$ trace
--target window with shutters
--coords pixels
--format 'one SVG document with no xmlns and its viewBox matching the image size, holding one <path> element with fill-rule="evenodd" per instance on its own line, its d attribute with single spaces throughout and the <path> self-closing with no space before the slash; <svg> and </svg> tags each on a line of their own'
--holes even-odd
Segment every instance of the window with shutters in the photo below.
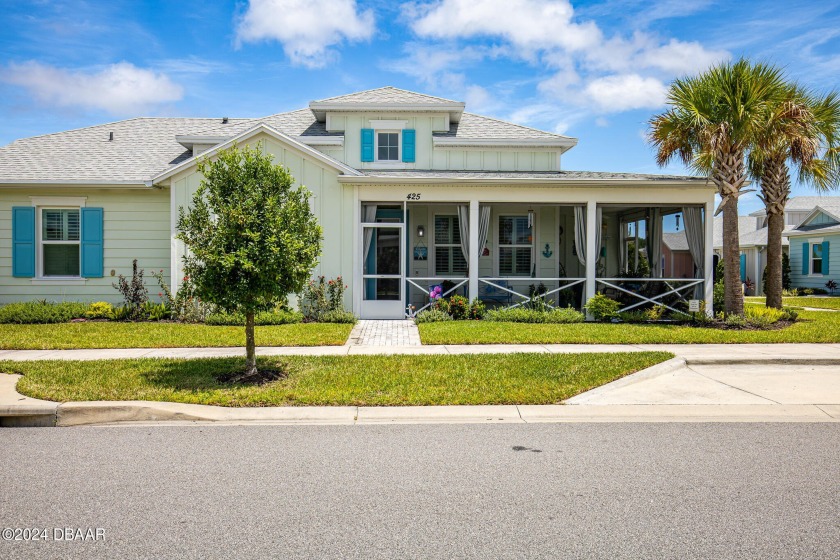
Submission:
<svg viewBox="0 0 840 560">
<path fill-rule="evenodd" d="M 530 276 L 532 272 L 533 238 L 532 227 L 528 225 L 528 216 L 499 216 L 499 276 Z"/>
<path fill-rule="evenodd" d="M 812 243 L 811 248 L 811 265 L 810 269 L 812 274 L 817 275 L 821 275 L 823 272 L 823 247 L 822 243 Z"/>
<path fill-rule="evenodd" d="M 376 161 L 400 161 L 400 132 L 396 131 L 377 131 L 376 136 Z"/>
<path fill-rule="evenodd" d="M 436 215 L 434 219 L 435 274 L 443 276 L 456 276 L 466 274 L 467 264 L 460 245 L 461 241 L 458 215 Z"/>
<path fill-rule="evenodd" d="M 41 208 L 41 229 L 40 234 L 42 277 L 78 277 L 80 273 L 80 209 Z"/>
</svg>

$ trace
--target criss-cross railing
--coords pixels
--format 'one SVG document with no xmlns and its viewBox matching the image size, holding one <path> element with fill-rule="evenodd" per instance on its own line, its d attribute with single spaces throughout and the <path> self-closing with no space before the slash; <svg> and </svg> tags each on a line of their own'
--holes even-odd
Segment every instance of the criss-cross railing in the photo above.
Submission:
<svg viewBox="0 0 840 560">
<path fill-rule="evenodd" d="M 453 286 L 442 292 L 437 298 L 447 297 L 455 292 L 459 288 L 467 283 L 469 279 L 464 277 L 408 277 L 404 280 L 409 284 L 417 288 L 428 297 L 428 303 L 418 309 L 414 309 L 410 304 L 406 309 L 406 318 L 412 318 L 422 311 L 431 308 L 435 301 L 429 295 L 434 286 L 441 285 L 447 281 L 453 283 Z M 423 285 L 417 283 L 419 282 L 423 283 Z"/>
<path fill-rule="evenodd" d="M 597 284 L 608 287 L 642 300 L 641 301 L 621 308 L 619 312 L 627 311 L 648 303 L 659 305 L 678 313 L 685 313 L 663 302 L 663 298 L 671 295 L 675 295 L 682 300 L 686 301 L 685 290 L 691 289 L 704 283 L 704 279 L 668 278 L 597 278 Z M 650 297 L 640 293 L 623 287 L 621 284 L 634 283 L 641 283 L 644 282 L 659 282 L 664 284 L 669 289 L 663 293 Z M 674 287 L 677 283 L 682 285 Z"/>
<path fill-rule="evenodd" d="M 509 294 L 511 298 L 516 297 L 520 299 L 504 308 L 509 309 L 519 307 L 528 303 L 533 299 L 542 299 L 548 308 L 556 308 L 547 297 L 572 287 L 585 282 L 585 278 L 534 278 L 512 277 L 483 277 L 478 279 L 480 284 L 483 284 L 501 292 Z M 548 282 L 552 283 L 559 282 L 559 287 L 543 292 L 536 292 L 526 295 L 515 290 L 510 287 L 510 282 L 523 283 L 528 282 L 532 283 L 537 282 L 543 283 Z"/>
</svg>

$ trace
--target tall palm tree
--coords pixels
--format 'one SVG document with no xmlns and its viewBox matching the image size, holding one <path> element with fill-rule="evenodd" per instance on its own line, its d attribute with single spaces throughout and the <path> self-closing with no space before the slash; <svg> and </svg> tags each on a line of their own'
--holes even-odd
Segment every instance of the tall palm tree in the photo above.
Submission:
<svg viewBox="0 0 840 560">
<path fill-rule="evenodd" d="M 789 162 L 797 171 L 800 182 L 809 184 L 819 191 L 825 191 L 834 187 L 838 179 L 838 160 L 840 156 L 840 97 L 834 92 L 821 97 L 808 94 L 792 84 L 786 99 L 769 114 L 764 131 L 756 147 L 749 155 L 750 174 L 760 183 L 759 197 L 765 205 L 768 229 L 767 252 L 767 271 L 764 289 L 767 307 L 782 308 L 782 235 L 784 228 L 784 209 L 790 193 L 790 177 Z"/>
<path fill-rule="evenodd" d="M 699 172 L 707 175 L 717 188 L 722 201 L 715 214 L 723 212 L 723 257 L 725 269 L 725 314 L 743 314 L 744 307 L 739 270 L 738 198 L 747 192 L 744 188 L 748 180 L 745 157 L 755 146 L 770 111 L 781 103 L 789 89 L 781 71 L 773 66 L 741 59 L 735 62 L 722 63 L 697 76 L 675 80 L 669 88 L 668 97 L 669 110 L 652 118 L 650 122 L 649 140 L 656 150 L 657 163 L 661 166 L 667 165 L 675 157 Z"/>
</svg>

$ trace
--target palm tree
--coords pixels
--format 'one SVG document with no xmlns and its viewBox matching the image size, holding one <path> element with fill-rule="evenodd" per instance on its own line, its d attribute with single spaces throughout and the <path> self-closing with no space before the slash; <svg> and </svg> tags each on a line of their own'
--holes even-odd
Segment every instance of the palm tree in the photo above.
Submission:
<svg viewBox="0 0 840 560">
<path fill-rule="evenodd" d="M 784 228 L 784 209 L 790 193 L 790 182 L 789 161 L 796 169 L 800 182 L 809 184 L 819 191 L 825 191 L 834 187 L 838 178 L 838 162 L 840 150 L 840 98 L 833 92 L 821 97 L 808 94 L 795 85 L 791 85 L 786 99 L 769 114 L 764 131 L 756 147 L 749 155 L 750 174 L 759 182 L 761 188 L 759 196 L 765 206 L 768 230 L 767 251 L 768 264 L 764 290 L 768 307 L 782 308 L 782 235 Z"/>
<path fill-rule="evenodd" d="M 773 66 L 741 59 L 735 62 L 722 63 L 697 76 L 674 80 L 669 89 L 668 98 L 669 110 L 652 118 L 650 122 L 649 140 L 656 150 L 656 161 L 661 166 L 667 165 L 675 156 L 698 172 L 708 176 L 718 189 L 722 201 L 715 214 L 723 212 L 723 256 L 725 271 L 725 314 L 743 314 L 744 306 L 739 271 L 738 198 L 747 192 L 744 188 L 748 180 L 745 157 L 754 148 L 772 109 L 782 102 L 789 88 L 780 70 Z"/>
</svg>

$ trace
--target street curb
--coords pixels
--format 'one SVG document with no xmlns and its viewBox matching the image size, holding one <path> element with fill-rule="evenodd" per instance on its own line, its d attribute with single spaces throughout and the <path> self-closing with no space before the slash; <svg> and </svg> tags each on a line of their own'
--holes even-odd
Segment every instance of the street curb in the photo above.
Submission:
<svg viewBox="0 0 840 560">
<path fill-rule="evenodd" d="M 789 358 L 751 358 L 743 359 L 721 358 L 686 358 L 684 362 L 688 365 L 776 365 L 780 364 L 793 365 L 840 366 L 840 358 L 836 359 L 828 358 Z"/>
</svg>

